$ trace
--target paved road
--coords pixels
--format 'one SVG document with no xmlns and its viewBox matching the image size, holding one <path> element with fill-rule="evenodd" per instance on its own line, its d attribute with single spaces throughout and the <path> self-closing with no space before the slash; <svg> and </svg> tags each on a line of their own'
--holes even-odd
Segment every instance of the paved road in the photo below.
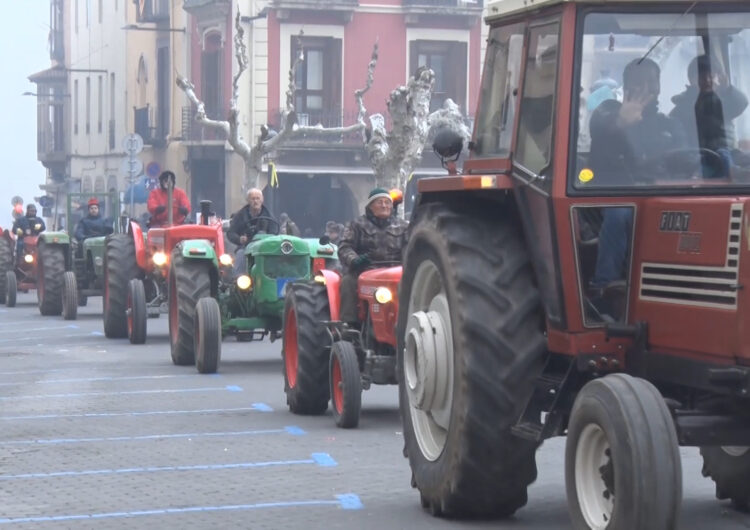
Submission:
<svg viewBox="0 0 750 530">
<path fill-rule="evenodd" d="M 430 529 L 454 528 L 569 529 L 564 490 L 563 465 L 564 439 L 550 440 L 539 450 L 539 480 L 531 487 L 529 504 L 511 520 L 467 523 L 434 519 L 420 510 L 417 492 L 409 487 L 409 465 L 401 455 L 402 442 L 395 387 L 378 387 L 364 394 L 360 429 L 336 430 L 331 417 L 299 417 L 286 411 L 278 344 L 225 342 L 220 374 L 202 377 L 189 367 L 175 367 L 170 362 L 166 319 L 149 320 L 149 337 L 146 346 L 132 346 L 125 340 L 106 340 L 101 332 L 100 301 L 94 298 L 74 322 L 38 316 L 34 294 L 25 294 L 14 309 L 0 308 L 0 527 L 35 528 L 283 528 Z M 684 497 L 681 529 L 750 529 L 750 518 L 713 499 L 713 484 L 700 476 L 700 458 L 694 449 L 683 449 Z"/>
</svg>

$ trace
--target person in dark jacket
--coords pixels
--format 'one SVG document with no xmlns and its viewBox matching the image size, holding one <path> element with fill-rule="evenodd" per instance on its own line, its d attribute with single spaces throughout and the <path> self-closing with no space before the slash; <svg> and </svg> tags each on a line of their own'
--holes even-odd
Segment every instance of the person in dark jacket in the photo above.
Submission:
<svg viewBox="0 0 750 530">
<path fill-rule="evenodd" d="M 80 220 L 75 229 L 74 236 L 78 242 L 83 242 L 86 238 L 105 236 L 113 232 L 112 220 L 103 218 L 100 214 L 100 206 L 97 198 L 92 198 L 87 202 L 88 210 L 88 215 Z"/>
<path fill-rule="evenodd" d="M 26 215 L 16 219 L 12 227 L 12 231 L 17 235 L 16 250 L 16 255 L 17 259 L 21 260 L 23 255 L 24 245 L 24 237 L 37 235 L 45 230 L 46 228 L 43 218 L 37 217 L 37 210 L 34 204 L 27 205 Z"/>
<path fill-rule="evenodd" d="M 388 191 L 382 188 L 375 188 L 369 194 L 365 214 L 349 223 L 345 230 L 338 248 L 339 259 L 345 270 L 340 287 L 341 308 L 340 315 L 341 320 L 354 326 L 358 325 L 357 296 L 357 280 L 360 273 L 369 268 L 380 265 L 400 263 L 402 259 L 402 253 L 407 241 L 407 222 L 393 215 L 393 201 Z"/>
<path fill-rule="evenodd" d="M 229 229 L 226 237 L 237 246 L 235 254 L 235 274 L 242 274 L 247 273 L 247 265 L 244 252 L 245 247 L 257 233 L 268 233 L 279 234 L 279 224 L 264 205 L 262 191 L 256 187 L 247 191 L 246 199 L 247 204 L 232 216 Z"/>
</svg>

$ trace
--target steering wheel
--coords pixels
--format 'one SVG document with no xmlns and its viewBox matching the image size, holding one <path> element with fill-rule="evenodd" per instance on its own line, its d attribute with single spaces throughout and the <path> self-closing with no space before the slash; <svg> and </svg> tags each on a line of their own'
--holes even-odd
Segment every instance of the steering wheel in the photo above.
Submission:
<svg viewBox="0 0 750 530">
<path fill-rule="evenodd" d="M 691 177 L 697 175 L 707 179 L 728 177 L 726 164 L 724 159 L 720 154 L 713 150 L 705 148 L 682 148 L 669 151 L 659 156 L 664 162 L 665 168 L 670 174 Z"/>
<path fill-rule="evenodd" d="M 248 238 L 251 238 L 258 233 L 261 233 L 257 229 L 258 221 L 263 220 L 270 221 L 275 227 L 275 232 L 269 226 L 269 231 L 265 232 L 273 235 L 278 235 L 280 231 L 280 223 L 275 219 L 271 217 L 267 216 L 257 216 L 259 217 L 252 218 L 248 221 L 245 230 L 246 234 L 253 234 L 248 236 Z"/>
</svg>

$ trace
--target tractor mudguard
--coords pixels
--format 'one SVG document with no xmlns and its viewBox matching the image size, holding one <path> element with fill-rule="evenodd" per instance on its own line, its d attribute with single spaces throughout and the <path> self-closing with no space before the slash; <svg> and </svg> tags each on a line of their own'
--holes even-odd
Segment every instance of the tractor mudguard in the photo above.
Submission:
<svg viewBox="0 0 750 530">
<path fill-rule="evenodd" d="M 330 314 L 331 321 L 337 321 L 340 317 L 340 284 L 341 278 L 338 273 L 325 269 L 319 272 L 325 279 L 325 284 L 329 302 Z"/>
<path fill-rule="evenodd" d="M 38 244 L 44 243 L 47 244 L 51 244 L 70 245 L 70 239 L 69 235 L 65 232 L 42 232 L 39 236 L 38 240 Z"/>
<path fill-rule="evenodd" d="M 308 245 L 311 259 L 320 258 L 328 260 L 333 259 L 338 259 L 337 252 L 337 245 L 330 243 L 322 245 L 318 239 L 310 238 L 305 239 Z"/>
<path fill-rule="evenodd" d="M 146 270 L 148 265 L 147 260 L 146 253 L 145 238 L 142 230 L 139 224 L 134 221 L 130 221 L 130 232 L 134 239 L 136 263 L 141 270 Z"/>
<path fill-rule="evenodd" d="M 209 260 L 213 261 L 214 265 L 218 267 L 218 258 L 215 250 L 210 241 L 201 239 L 195 240 L 185 240 L 181 242 L 181 253 L 184 258 L 192 260 Z"/>
</svg>

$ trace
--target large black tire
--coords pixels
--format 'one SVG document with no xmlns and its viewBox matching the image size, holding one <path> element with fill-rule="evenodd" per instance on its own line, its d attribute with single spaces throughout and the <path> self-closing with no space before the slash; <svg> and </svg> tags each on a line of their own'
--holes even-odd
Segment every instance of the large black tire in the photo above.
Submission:
<svg viewBox="0 0 750 530">
<path fill-rule="evenodd" d="M 650 382 L 623 374 L 613 374 L 590 382 L 579 392 L 570 415 L 566 448 L 566 484 L 568 507 L 572 523 L 575 529 L 604 528 L 611 530 L 667 530 L 676 528 L 682 495 L 681 463 L 675 426 L 668 408 L 658 390 Z"/>
<path fill-rule="evenodd" d="M 317 283 L 293 283 L 287 290 L 285 302 L 282 345 L 282 354 L 285 389 L 289 410 L 296 414 L 316 415 L 323 414 L 327 409 L 330 396 L 329 381 L 329 372 L 330 338 L 322 322 L 330 320 L 329 302 L 325 285 Z"/>
<path fill-rule="evenodd" d="M 66 271 L 63 276 L 62 306 L 62 315 L 65 320 L 75 320 L 77 317 L 78 299 L 77 282 L 75 273 L 71 271 Z"/>
<path fill-rule="evenodd" d="M 38 248 L 37 257 L 37 277 L 36 281 L 38 305 L 41 314 L 45 316 L 58 316 L 62 314 L 63 307 L 62 303 L 63 277 L 65 270 L 65 254 L 62 246 L 41 243 Z"/>
<path fill-rule="evenodd" d="M 10 270 L 5 273 L 3 280 L 6 287 L 6 296 L 5 305 L 10 308 L 15 307 L 16 303 L 17 293 L 17 279 L 14 270 Z"/>
<path fill-rule="evenodd" d="M 206 374 L 215 373 L 218 368 L 221 352 L 222 329 L 220 308 L 215 298 L 201 298 L 196 306 L 195 313 L 195 334 L 194 338 L 196 362 L 196 367 L 199 373 Z"/>
<path fill-rule="evenodd" d="M 126 304 L 127 323 L 128 331 L 128 337 L 131 344 L 143 344 L 146 342 L 147 330 L 147 305 L 144 285 L 141 279 L 135 278 L 128 281 L 128 290 Z"/>
<path fill-rule="evenodd" d="M 729 499 L 735 508 L 746 512 L 750 510 L 750 447 L 731 447 L 712 446 L 700 448 L 700 452 L 703 457 L 703 476 L 710 477 L 716 484 L 716 498 L 722 500 Z"/>
<path fill-rule="evenodd" d="M 126 306 L 128 283 L 131 279 L 141 277 L 141 272 L 136 262 L 135 247 L 132 234 L 115 234 L 107 237 L 104 261 L 103 323 L 105 336 L 109 338 L 127 338 L 128 332 Z"/>
<path fill-rule="evenodd" d="M 5 279 L 7 271 L 13 271 L 13 252 L 12 245 L 3 235 L 0 231 L 0 304 L 6 303 L 6 283 Z"/>
<path fill-rule="evenodd" d="M 195 363 L 194 326 L 195 309 L 198 301 L 202 298 L 211 296 L 211 278 L 209 270 L 210 264 L 201 260 L 187 260 L 182 256 L 180 244 L 172 252 L 169 276 L 169 287 L 168 291 L 169 305 L 169 330 L 172 362 L 176 365 L 191 365 Z"/>
<path fill-rule="evenodd" d="M 330 390 L 334 420 L 337 426 L 341 428 L 357 428 L 360 416 L 362 385 L 358 358 L 354 347 L 349 341 L 335 341 L 331 348 L 329 377 L 330 381 Z"/>
<path fill-rule="evenodd" d="M 422 506 L 433 515 L 452 517 L 507 517 L 527 503 L 527 487 L 536 479 L 535 444 L 510 434 L 533 390 L 534 381 L 541 372 L 546 349 L 543 309 L 521 231 L 509 214 L 498 214 L 498 207 L 475 204 L 449 207 L 438 203 L 422 207 L 412 223 L 400 291 L 397 335 L 399 398 L 405 444 L 404 450 L 412 471 L 412 485 L 420 490 Z M 419 348 L 421 337 L 438 346 L 431 367 L 443 367 L 436 377 L 423 378 L 415 363 L 427 350 Z"/>
</svg>

